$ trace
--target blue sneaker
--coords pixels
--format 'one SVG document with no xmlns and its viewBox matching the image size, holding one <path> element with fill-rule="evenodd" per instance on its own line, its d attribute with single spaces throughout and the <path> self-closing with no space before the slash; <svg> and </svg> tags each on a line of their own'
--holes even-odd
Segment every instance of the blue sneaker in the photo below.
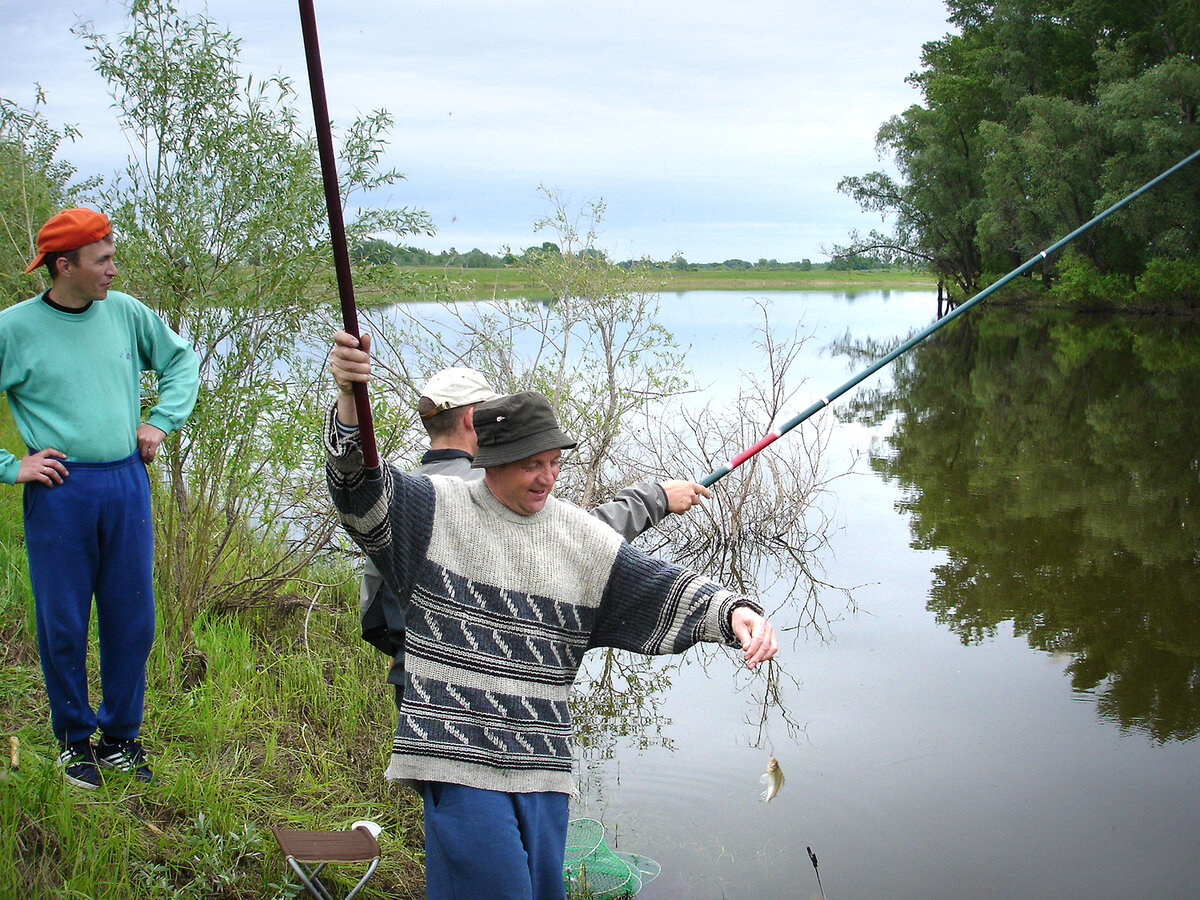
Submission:
<svg viewBox="0 0 1200 900">
<path fill-rule="evenodd" d="M 64 780 L 71 785 L 90 790 L 98 788 L 100 784 L 100 776 L 96 756 L 89 738 L 70 744 L 63 744 L 59 758 L 59 764 L 64 768 Z"/>
<path fill-rule="evenodd" d="M 112 739 L 107 736 L 102 736 L 96 747 L 96 756 L 100 767 L 106 770 L 114 770 L 126 773 L 132 773 L 137 781 L 148 784 L 153 783 L 153 774 L 146 762 L 146 757 L 142 745 L 135 739 Z"/>
</svg>

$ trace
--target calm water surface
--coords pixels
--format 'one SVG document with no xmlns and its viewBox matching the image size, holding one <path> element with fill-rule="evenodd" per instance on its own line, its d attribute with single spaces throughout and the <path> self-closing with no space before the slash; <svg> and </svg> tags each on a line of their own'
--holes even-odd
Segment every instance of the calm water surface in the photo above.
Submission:
<svg viewBox="0 0 1200 900">
<path fill-rule="evenodd" d="M 856 613 L 833 591 L 822 599 L 835 621 L 828 641 L 790 631 L 780 643 L 781 703 L 803 730 L 787 729 L 782 710 L 770 707 L 760 736 L 763 691 L 724 658 L 657 661 L 653 702 L 616 710 L 599 739 L 580 751 L 582 794 L 571 812 L 603 820 L 610 847 L 650 855 L 663 869 L 639 897 L 819 898 L 807 846 L 817 854 L 827 898 L 1089 897 L 1200 897 L 1200 636 L 1196 450 L 1200 437 L 1200 336 L 1188 325 L 1039 316 L 979 308 L 942 340 L 931 340 L 824 412 L 839 417 L 827 456 L 833 471 L 861 451 L 855 474 L 835 482 L 832 503 L 838 527 L 825 563 L 830 583 L 855 588 Z M 808 379 L 797 409 L 874 360 L 850 358 L 829 345 L 899 339 L 933 321 L 935 300 L 927 292 L 805 293 L 766 293 L 775 325 L 812 334 L 792 375 Z M 760 315 L 748 298 L 726 292 L 693 292 L 663 297 L 663 321 L 691 351 L 690 360 L 708 400 L 729 396 L 731 378 L 756 362 L 749 344 Z M 769 750 L 779 759 L 788 783 L 768 806 L 758 799 Z"/>
</svg>

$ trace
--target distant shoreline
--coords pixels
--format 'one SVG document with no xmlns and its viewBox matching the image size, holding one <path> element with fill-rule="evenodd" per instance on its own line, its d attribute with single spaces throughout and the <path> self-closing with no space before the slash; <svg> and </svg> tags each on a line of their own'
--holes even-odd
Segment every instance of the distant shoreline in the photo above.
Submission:
<svg viewBox="0 0 1200 900">
<path fill-rule="evenodd" d="M 658 273 L 662 282 L 661 292 L 668 293 L 697 290 L 820 290 L 841 289 L 936 290 L 936 279 L 928 274 L 878 270 L 872 271 L 845 271 L 785 269 L 767 270 L 704 270 L 692 271 L 663 270 Z M 428 285 L 430 294 L 441 294 L 447 281 L 457 284 L 459 298 L 477 299 L 523 296 L 538 298 L 545 293 L 519 268 L 475 268 L 397 267 L 397 273 L 404 273 L 410 290 L 419 294 L 422 285 Z"/>
<path fill-rule="evenodd" d="M 714 290 L 760 288 L 767 289 L 826 290 L 832 288 L 916 289 L 936 289 L 937 279 L 927 274 L 890 271 L 843 271 L 815 270 L 807 271 L 783 269 L 752 272 L 724 270 L 666 273 L 664 290 Z"/>
</svg>

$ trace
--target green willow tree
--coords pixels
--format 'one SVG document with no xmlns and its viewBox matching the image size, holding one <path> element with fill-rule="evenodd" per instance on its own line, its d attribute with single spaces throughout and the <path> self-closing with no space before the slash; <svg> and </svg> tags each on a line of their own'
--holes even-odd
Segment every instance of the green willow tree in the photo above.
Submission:
<svg viewBox="0 0 1200 900">
<path fill-rule="evenodd" d="M 924 45 L 921 70 L 908 79 L 921 90 L 924 102 L 885 122 L 877 134 L 880 155 L 892 155 L 899 177 L 880 172 L 844 178 L 838 187 L 866 209 L 894 219 L 894 235 L 853 236 L 845 254 L 885 247 L 921 259 L 966 294 L 1027 259 L 1200 146 L 1196 117 L 1200 32 L 1195 3 L 1134 4 L 1093 0 L 949 0 L 950 20 L 960 31 Z M 1124 279 L 1126 293 L 1137 290 L 1139 278 L 1153 263 L 1157 287 L 1190 284 L 1200 226 L 1200 172 L 1194 167 L 1081 239 L 1068 265 Z M 1060 270 L 1053 260 L 1042 271 L 1047 283 Z"/>
<path fill-rule="evenodd" d="M 26 108 L 9 99 L 0 97 L 0 308 L 31 296 L 43 287 L 41 273 L 24 274 L 24 269 L 34 254 L 36 233 L 44 222 L 61 209 L 80 203 L 87 192 L 99 184 L 95 178 L 72 184 L 77 169 L 69 162 L 58 157 L 63 142 L 74 142 L 80 134 L 73 126 L 53 127 L 41 112 L 47 98 L 37 86 L 33 108 Z"/>
<path fill-rule="evenodd" d="M 1092 217 L 1101 191 L 1095 175 L 1112 149 L 1099 132 L 1099 124 L 1086 106 L 1055 96 L 1029 95 L 1016 101 L 1007 127 L 987 120 L 979 124 L 980 141 L 989 158 L 981 176 L 987 199 L 977 225 L 981 245 L 992 248 L 1000 268 L 1014 268 Z M 1095 263 L 1102 243 L 1095 229 L 1078 238 L 1073 249 Z M 1042 267 L 1043 277 L 1050 269 Z"/>
<path fill-rule="evenodd" d="M 1101 166 L 1099 207 L 1106 207 L 1138 186 L 1144 174 L 1160 172 L 1200 148 L 1200 42 L 1191 57 L 1179 53 L 1151 67 L 1131 65 L 1122 53 L 1101 54 L 1105 78 L 1098 95 L 1098 117 L 1113 149 Z M 1144 196 L 1121 218 L 1113 238 L 1115 245 L 1108 256 L 1097 261 L 1103 269 L 1132 277 L 1140 275 L 1152 259 L 1194 263 L 1200 250 L 1200 166 L 1193 164 L 1161 188 Z"/>
<path fill-rule="evenodd" d="M 158 464 L 158 566 L 166 637 L 173 648 L 190 646 L 192 621 L 201 610 L 276 601 L 291 592 L 309 593 L 298 581 L 334 533 L 314 448 L 325 392 L 316 388 L 331 327 L 328 233 L 314 140 L 299 124 L 294 86 L 284 77 L 258 79 L 239 71 L 240 40 L 205 16 L 183 16 L 170 0 L 139 0 L 130 4 L 127 31 L 112 41 L 85 24 L 78 27 L 114 97 L 118 118 L 133 150 L 125 169 L 102 191 L 100 200 L 118 232 L 124 285 L 193 342 L 201 359 L 202 390 L 192 419 Z M 344 129 L 340 156 L 343 198 L 394 183 L 402 176 L 379 167 L 389 116 L 378 111 Z M 347 224 L 352 243 L 380 230 L 403 234 L 430 228 L 422 212 L 368 212 Z"/>
</svg>

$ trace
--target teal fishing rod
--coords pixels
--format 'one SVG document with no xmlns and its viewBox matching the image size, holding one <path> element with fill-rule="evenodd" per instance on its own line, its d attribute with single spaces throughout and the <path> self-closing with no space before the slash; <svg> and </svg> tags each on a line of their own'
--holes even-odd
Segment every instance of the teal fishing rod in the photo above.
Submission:
<svg viewBox="0 0 1200 900">
<path fill-rule="evenodd" d="M 823 396 L 806 409 L 781 425 L 700 480 L 705 487 L 710 486 L 854 387 L 955 319 L 1008 283 L 1071 242 L 1107 217 L 1200 157 L 1200 149 L 1126 196 L 1060 240 L 1031 258 L 936 321 L 839 387 Z"/>
</svg>

